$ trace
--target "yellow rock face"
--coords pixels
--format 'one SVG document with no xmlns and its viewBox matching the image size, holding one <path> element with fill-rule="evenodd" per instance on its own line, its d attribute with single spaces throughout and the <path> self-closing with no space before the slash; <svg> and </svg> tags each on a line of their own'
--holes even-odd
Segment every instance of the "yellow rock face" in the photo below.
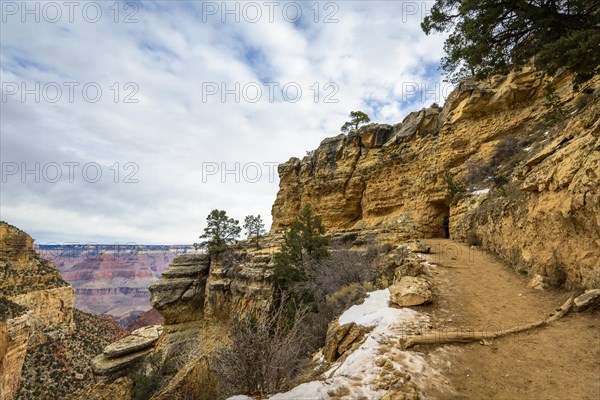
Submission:
<svg viewBox="0 0 600 400">
<path fill-rule="evenodd" d="M 563 75 L 552 80 L 567 116 L 563 122 L 548 123 L 545 118 L 549 111 L 544 86 L 550 79 L 534 71 L 524 71 L 482 82 L 464 81 L 449 97 L 443 109 L 430 108 L 408 115 L 403 122 L 394 126 L 371 124 L 345 135 L 325 139 L 315 151 L 302 159 L 293 158 L 279 166 L 280 188 L 272 210 L 274 232 L 281 231 L 291 223 L 303 206 L 310 203 L 329 231 L 372 229 L 394 233 L 400 238 L 439 237 L 449 234 L 456 239 L 466 240 L 468 236 L 476 235 L 483 246 L 513 263 L 517 269 L 552 277 L 559 282 L 564 271 L 567 286 L 592 286 L 594 273 L 600 275 L 600 194 L 600 133 L 599 78 L 593 80 L 586 85 L 595 91 L 590 96 L 572 90 L 570 77 Z M 470 168 L 490 164 L 500 145 L 514 149 L 506 159 L 499 159 L 490 173 L 504 171 L 508 181 L 495 184 L 484 178 L 477 186 L 466 183 Z M 446 175 L 462 185 L 463 191 L 448 207 L 445 200 L 448 190 Z"/>
<path fill-rule="evenodd" d="M 73 321 L 74 289 L 61 279 L 59 273 L 51 263 L 41 258 L 33 249 L 33 239 L 24 232 L 4 222 L 0 222 L 0 296 L 27 309 L 27 311 L 18 315 L 0 315 L 0 399 L 12 399 L 18 387 L 22 367 L 28 346 L 36 346 L 72 334 L 76 328 Z"/>
</svg>

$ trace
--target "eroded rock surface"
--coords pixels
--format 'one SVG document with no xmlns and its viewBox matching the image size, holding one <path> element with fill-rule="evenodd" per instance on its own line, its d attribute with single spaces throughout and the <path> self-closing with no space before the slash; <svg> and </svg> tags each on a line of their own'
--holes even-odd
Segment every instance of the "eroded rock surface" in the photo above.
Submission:
<svg viewBox="0 0 600 400">
<path fill-rule="evenodd" d="M 310 203 L 330 232 L 354 232 L 367 229 L 394 232 L 399 238 L 444 237 L 475 242 L 525 271 L 547 276 L 560 285 L 591 287 L 591 278 L 600 263 L 600 242 L 596 239 L 600 228 L 600 108 L 599 103 L 600 79 L 596 77 L 586 87 L 595 93 L 584 100 L 582 92 L 573 92 L 569 74 L 548 78 L 535 71 L 525 70 L 483 81 L 465 80 L 451 93 L 442 109 L 432 108 L 409 114 L 402 123 L 394 125 L 370 124 L 348 133 L 323 140 L 318 148 L 302 159 L 293 158 L 279 166 L 280 188 L 272 209 L 273 231 L 280 231 L 290 225 L 302 207 Z M 564 107 L 569 112 L 566 121 L 548 126 L 545 116 L 548 112 L 544 87 L 551 80 Z M 449 185 L 454 185 L 460 194 L 448 199 Z M 499 173 L 503 182 L 496 185 L 488 178 Z M 481 167 L 496 163 L 491 173 Z"/>
<path fill-rule="evenodd" d="M 5 399 L 13 399 L 19 384 L 22 367 L 28 347 L 36 346 L 65 337 L 73 333 L 75 329 L 73 318 L 74 290 L 62 278 L 52 263 L 40 257 L 33 249 L 33 239 L 28 234 L 0 220 L 0 300 L 4 306 L 2 315 L 0 315 L 0 391 Z"/>
<path fill-rule="evenodd" d="M 417 277 L 403 276 L 400 281 L 390 286 L 390 302 L 401 307 L 407 307 L 429 303 L 433 300 L 433 295 L 431 289 L 431 284 L 426 279 Z"/>
</svg>

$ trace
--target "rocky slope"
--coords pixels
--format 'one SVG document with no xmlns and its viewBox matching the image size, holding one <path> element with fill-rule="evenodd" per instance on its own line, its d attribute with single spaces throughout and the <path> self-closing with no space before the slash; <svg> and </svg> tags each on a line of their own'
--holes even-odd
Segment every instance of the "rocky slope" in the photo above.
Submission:
<svg viewBox="0 0 600 400">
<path fill-rule="evenodd" d="M 90 367 L 91 361 L 105 346 L 125 336 L 126 332 L 110 318 L 88 314 L 74 309 L 74 319 L 77 329 L 73 334 L 47 344 L 28 349 L 23 366 L 17 398 L 22 400 L 37 399 L 55 400 L 70 398 L 86 388 L 93 380 L 93 374 Z"/>
<path fill-rule="evenodd" d="M 464 81 L 449 97 L 443 109 L 429 108 L 409 114 L 402 123 L 393 126 L 374 124 L 323 141 L 317 150 L 302 159 L 294 158 L 279 166 L 280 189 L 272 209 L 273 221 L 272 230 L 277 232 L 289 225 L 303 205 L 310 203 L 330 231 L 375 229 L 394 233 L 401 237 L 450 237 L 480 244 L 508 261 L 524 273 L 540 274 L 557 284 L 591 287 L 598 282 L 600 259 L 600 189 L 600 132 L 599 79 L 594 79 L 578 92 L 572 90 L 570 76 L 564 75 L 551 79 L 529 70 L 480 82 Z M 544 87 L 551 80 L 561 99 L 550 107 Z M 547 116 L 564 115 L 550 122 Z"/>
</svg>

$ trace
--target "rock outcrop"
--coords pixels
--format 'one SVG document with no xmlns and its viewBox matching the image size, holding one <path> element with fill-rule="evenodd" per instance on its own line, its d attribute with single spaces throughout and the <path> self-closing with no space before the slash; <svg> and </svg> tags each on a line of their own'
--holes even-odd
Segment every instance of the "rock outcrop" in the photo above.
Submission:
<svg viewBox="0 0 600 400">
<path fill-rule="evenodd" d="M 104 382 L 110 382 L 118 378 L 127 373 L 129 368 L 133 366 L 145 356 L 151 352 L 162 331 L 162 326 L 151 326 L 140 328 L 124 338 L 110 344 L 104 348 L 103 353 L 97 356 L 92 362 L 92 368 L 97 377 Z"/>
<path fill-rule="evenodd" d="M 17 391 L 20 381 L 21 371 L 25 358 L 29 336 L 28 323 L 29 325 L 32 315 L 32 310 L 25 313 L 5 320 L 0 320 L 0 399 L 12 399 Z"/>
<path fill-rule="evenodd" d="M 323 351 L 324 360 L 328 362 L 334 362 L 340 358 L 352 353 L 362 342 L 364 338 L 364 334 L 370 331 L 372 329 L 352 323 L 340 325 L 338 320 L 331 322 L 328 328 L 325 345 Z"/>
<path fill-rule="evenodd" d="M 548 276 L 559 285 L 591 287 L 591 275 L 600 263 L 600 243 L 597 238 L 600 231 L 600 94 L 600 78 L 595 78 L 578 92 L 573 91 L 570 76 L 564 74 L 552 80 L 531 69 L 483 81 L 464 81 L 450 94 L 443 109 L 431 108 L 409 114 L 402 123 L 395 125 L 369 124 L 351 132 L 323 140 L 319 147 L 301 160 L 293 158 L 279 166 L 280 188 L 272 209 L 272 232 L 280 231 L 290 224 L 303 206 L 310 203 L 329 231 L 335 233 L 371 229 L 395 233 L 399 238 L 432 237 L 449 237 L 480 244 L 521 269 Z M 567 120 L 549 123 L 544 86 L 551 81 L 556 88 Z"/>
<path fill-rule="evenodd" d="M 149 287 L 152 297 L 152 307 L 160 312 L 164 319 L 166 325 L 173 325 L 202 320 L 203 314 L 206 282 L 209 274 L 209 260 L 207 255 L 203 254 L 196 255 L 182 255 L 177 257 L 166 271 L 162 275 L 162 279 Z"/>
<path fill-rule="evenodd" d="M 2 221 L 0 225 L 0 302 L 4 305 L 0 319 L 0 391 L 3 399 L 13 399 L 19 384 L 22 367 L 28 347 L 36 346 L 62 338 L 73 333 L 75 326 L 73 319 L 74 291 L 61 277 L 59 273 L 50 262 L 41 258 L 33 249 L 33 239 L 23 231 Z"/>
<path fill-rule="evenodd" d="M 93 360 L 93 369 L 101 382 L 89 393 L 97 393 L 119 382 L 118 378 L 132 371 L 132 367 L 151 373 L 152 367 L 137 363 L 145 356 L 162 366 L 172 362 L 181 365 L 188 363 L 171 381 L 180 383 L 167 386 L 158 398 L 171 398 L 174 394 L 170 392 L 182 387 L 194 369 L 189 361 L 210 356 L 217 347 L 227 343 L 232 318 L 250 315 L 261 317 L 273 304 L 273 274 L 271 256 L 274 249 L 271 238 L 266 238 L 261 249 L 249 247 L 240 247 L 218 261 L 211 259 L 205 253 L 178 255 L 167 270 L 163 272 L 161 279 L 150 286 L 152 305 L 163 317 L 164 325 L 157 340 L 139 340 L 139 331 L 107 348 Z M 144 344 L 141 349 L 137 344 Z"/>
</svg>

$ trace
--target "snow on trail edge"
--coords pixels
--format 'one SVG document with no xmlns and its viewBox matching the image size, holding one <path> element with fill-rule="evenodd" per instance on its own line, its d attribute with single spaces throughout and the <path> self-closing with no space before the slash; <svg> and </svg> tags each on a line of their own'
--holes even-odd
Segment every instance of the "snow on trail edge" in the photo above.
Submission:
<svg viewBox="0 0 600 400">
<path fill-rule="evenodd" d="M 430 367 L 422 354 L 412 351 L 402 351 L 398 340 L 408 332 L 416 331 L 430 320 L 428 316 L 408 308 L 393 308 L 389 306 L 390 293 L 388 289 L 369 292 L 367 297 L 363 303 L 351 307 L 340 316 L 340 325 L 351 323 L 373 328 L 359 348 L 351 354 L 342 362 L 334 363 L 330 369 L 322 375 L 323 379 L 302 384 L 287 392 L 274 395 L 269 399 L 276 400 L 288 400 L 305 398 L 316 399 L 331 399 L 335 394 L 342 393 L 348 398 L 366 397 L 370 399 L 380 399 L 386 392 L 384 379 L 391 380 L 406 376 L 406 372 L 411 375 L 411 380 L 416 383 L 441 377 L 439 372 Z M 398 381 L 403 384 L 403 378 Z"/>
</svg>

